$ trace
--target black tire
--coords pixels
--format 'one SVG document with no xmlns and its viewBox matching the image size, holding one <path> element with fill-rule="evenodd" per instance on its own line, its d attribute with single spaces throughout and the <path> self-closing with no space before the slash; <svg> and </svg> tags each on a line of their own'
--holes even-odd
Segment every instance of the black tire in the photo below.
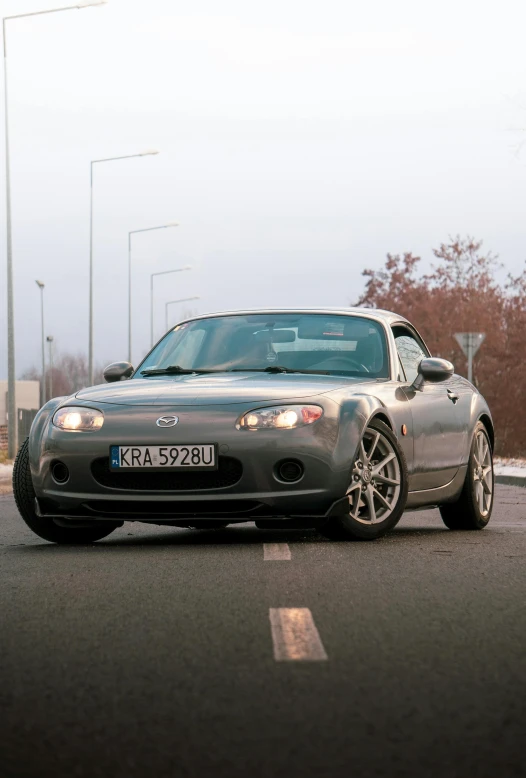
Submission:
<svg viewBox="0 0 526 778">
<path fill-rule="evenodd" d="M 493 507 L 494 493 L 493 455 L 491 441 L 486 428 L 482 422 L 478 422 L 475 428 L 471 444 L 467 471 L 462 491 L 457 501 L 440 506 L 440 511 L 443 522 L 450 530 L 479 530 L 484 528 L 490 520 Z M 477 456 L 477 445 L 481 436 L 485 441 L 487 448 L 486 460 L 490 469 L 486 477 L 481 480 L 480 475 L 480 467 Z M 477 482 L 482 484 L 483 498 L 485 508 L 482 510 L 480 505 Z M 487 480 L 491 481 L 491 494 L 487 493 L 484 484 Z"/>
<path fill-rule="evenodd" d="M 391 481 L 397 481 L 398 486 L 392 486 L 393 492 L 390 511 L 382 521 L 381 515 L 379 520 L 369 524 L 364 518 L 357 518 L 352 515 L 351 498 L 349 513 L 329 519 L 320 529 L 321 534 L 333 540 L 374 540 L 383 536 L 397 524 L 401 517 L 406 505 L 408 489 L 408 473 L 405 457 L 396 437 L 390 428 L 384 423 L 379 420 L 373 419 L 367 427 L 355 457 L 351 475 L 357 482 L 351 481 L 350 494 L 352 489 L 369 489 L 368 483 L 358 486 L 361 481 L 357 478 L 358 472 L 355 467 L 361 462 L 359 453 L 363 444 L 375 433 L 379 433 L 381 437 L 377 438 L 377 442 L 383 438 L 385 444 L 395 455 L 396 465 L 392 464 L 398 476 Z M 376 486 L 373 473 L 373 481 L 371 485 L 376 493 L 384 491 L 385 497 L 389 496 L 389 487 L 382 483 Z M 356 500 L 363 499 L 359 491 Z M 357 508 L 356 515 L 358 517 L 361 509 Z M 373 462 L 374 447 L 370 457 Z"/>
<path fill-rule="evenodd" d="M 102 522 L 94 527 L 71 528 L 59 526 L 50 517 L 38 517 L 35 512 L 35 494 L 32 482 L 29 463 L 29 441 L 27 438 L 20 448 L 13 467 L 13 493 L 18 510 L 25 523 L 34 533 L 43 539 L 52 542 L 62 544 L 88 544 L 106 537 L 120 525 L 113 522 Z"/>
</svg>

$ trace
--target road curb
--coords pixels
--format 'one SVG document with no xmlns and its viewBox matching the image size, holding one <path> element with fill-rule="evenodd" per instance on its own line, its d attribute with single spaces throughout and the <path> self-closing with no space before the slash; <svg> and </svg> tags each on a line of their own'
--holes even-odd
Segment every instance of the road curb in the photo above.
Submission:
<svg viewBox="0 0 526 778">
<path fill-rule="evenodd" d="M 495 480 L 497 484 L 509 485 L 513 486 L 526 487 L 526 477 L 519 476 L 503 475 L 496 475 Z"/>
</svg>

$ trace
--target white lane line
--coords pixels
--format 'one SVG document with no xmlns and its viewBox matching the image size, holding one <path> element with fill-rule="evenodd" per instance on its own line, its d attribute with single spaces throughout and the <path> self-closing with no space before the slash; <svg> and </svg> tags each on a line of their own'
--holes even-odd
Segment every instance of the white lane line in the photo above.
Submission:
<svg viewBox="0 0 526 778">
<path fill-rule="evenodd" d="M 273 643 L 274 657 L 275 661 L 322 661 L 328 658 L 309 608 L 270 608 L 269 613 Z"/>
<path fill-rule="evenodd" d="M 263 543 L 264 553 L 264 561 L 291 561 L 291 552 L 287 543 Z"/>
</svg>

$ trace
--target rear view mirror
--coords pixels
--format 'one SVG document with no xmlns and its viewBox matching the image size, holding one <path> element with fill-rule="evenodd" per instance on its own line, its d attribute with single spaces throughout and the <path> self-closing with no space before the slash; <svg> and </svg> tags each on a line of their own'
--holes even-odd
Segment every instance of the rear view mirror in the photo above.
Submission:
<svg viewBox="0 0 526 778">
<path fill-rule="evenodd" d="M 134 371 L 134 367 L 128 362 L 115 362 L 106 367 L 103 372 L 103 377 L 106 382 L 114 382 L 130 378 Z"/>
<path fill-rule="evenodd" d="M 454 367 L 452 363 L 447 360 L 439 358 L 423 358 L 418 365 L 418 375 L 413 383 L 412 387 L 417 390 L 422 390 L 423 385 L 427 382 L 432 383 L 436 383 L 444 381 L 452 377 L 454 373 Z"/>
<path fill-rule="evenodd" d="M 274 343 L 285 343 L 294 342 L 296 339 L 296 333 L 292 330 L 280 329 L 282 330 L 261 330 L 255 333 L 255 338 L 257 342 Z"/>
</svg>

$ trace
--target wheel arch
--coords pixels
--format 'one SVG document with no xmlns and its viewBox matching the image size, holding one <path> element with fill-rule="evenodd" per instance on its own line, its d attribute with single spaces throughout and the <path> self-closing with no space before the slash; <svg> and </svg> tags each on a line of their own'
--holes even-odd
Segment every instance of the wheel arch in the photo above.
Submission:
<svg viewBox="0 0 526 778">
<path fill-rule="evenodd" d="M 388 410 L 378 397 L 362 393 L 357 393 L 344 399 L 340 406 L 338 442 L 335 453 L 336 465 L 344 471 L 348 469 L 350 457 L 354 456 L 364 431 L 373 419 L 377 418 L 383 422 L 393 431 L 394 426 Z"/>
<path fill-rule="evenodd" d="M 478 421 L 484 424 L 488 434 L 490 441 L 492 451 L 494 451 L 495 436 L 493 423 L 489 415 L 484 413 L 479 416 Z"/>
<path fill-rule="evenodd" d="M 394 426 L 393 422 L 387 414 L 381 411 L 379 411 L 373 414 L 372 414 L 367 423 L 368 425 L 372 421 L 377 420 L 381 421 L 388 426 L 391 431 L 394 432 Z"/>
</svg>

